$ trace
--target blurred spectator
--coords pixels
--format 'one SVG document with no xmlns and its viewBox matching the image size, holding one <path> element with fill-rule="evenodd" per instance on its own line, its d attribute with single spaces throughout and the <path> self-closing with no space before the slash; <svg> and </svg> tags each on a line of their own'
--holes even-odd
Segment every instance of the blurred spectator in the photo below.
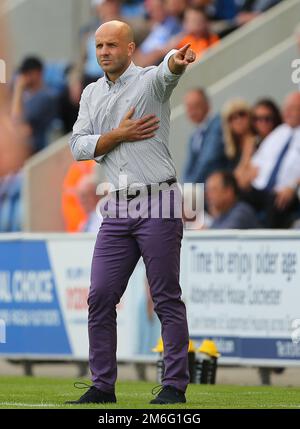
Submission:
<svg viewBox="0 0 300 429">
<path fill-rule="evenodd" d="M 79 110 L 79 106 L 82 90 L 82 86 L 79 79 L 76 79 L 73 73 L 73 67 L 70 67 L 66 72 L 66 84 L 65 88 L 61 92 L 58 99 L 58 115 L 62 122 L 63 126 L 63 130 L 64 134 L 71 132 L 74 124 L 77 118 Z"/>
<path fill-rule="evenodd" d="M 0 161 L 0 180 L 7 175 L 18 172 L 23 167 L 24 163 L 30 154 L 30 148 L 26 141 L 30 138 L 31 132 L 30 128 L 25 124 L 13 121 L 6 108 L 3 107 L 4 102 L 0 108 L 0 154 L 1 152 Z"/>
<path fill-rule="evenodd" d="M 23 179 L 22 171 L 21 170 L 17 173 L 12 173 L 7 175 L 0 180 L 0 232 L 17 232 L 22 230 L 23 224 L 23 216 L 22 209 L 23 211 L 21 196 L 22 181 Z"/>
<path fill-rule="evenodd" d="M 222 37 L 234 30 L 236 26 L 233 23 L 236 16 L 239 10 L 238 5 L 236 0 L 190 0 L 190 5 L 196 7 L 201 7 L 205 12 L 209 18 L 211 22 L 212 30 Z"/>
<path fill-rule="evenodd" d="M 145 4 L 146 10 L 149 16 L 152 27 L 150 33 L 135 52 L 134 57 L 134 62 L 138 65 L 144 67 L 159 63 L 164 55 L 163 47 L 167 44 L 173 36 L 181 31 L 182 27 L 180 22 L 177 17 L 169 15 L 164 0 L 146 0 Z"/>
<path fill-rule="evenodd" d="M 183 23 L 183 31 L 171 38 L 168 43 L 161 47 L 160 54 L 161 56 L 165 56 L 167 52 L 174 48 L 178 49 L 189 43 L 192 49 L 194 50 L 198 60 L 208 48 L 218 43 L 219 41 L 219 36 L 211 32 L 210 23 L 204 11 L 196 7 L 188 7 L 185 11 Z"/>
<path fill-rule="evenodd" d="M 96 192 L 97 190 L 97 185 L 94 177 L 91 173 L 90 175 L 86 175 L 81 178 L 76 188 L 76 192 L 78 196 L 79 202 L 87 216 L 86 220 L 82 222 L 79 226 L 78 231 L 85 232 L 98 232 L 101 225 L 103 219 L 101 215 L 100 211 L 96 211 L 97 205 L 100 199 Z"/>
<path fill-rule="evenodd" d="M 233 174 L 229 172 L 220 171 L 214 173 L 208 177 L 206 184 L 206 196 L 209 212 L 213 218 L 212 224 L 210 225 L 210 229 L 244 229 L 259 228 L 259 224 L 254 211 L 252 207 L 245 202 L 239 201 L 238 196 L 239 192 L 237 182 Z"/>
<path fill-rule="evenodd" d="M 240 26 L 245 24 L 251 21 L 262 13 L 280 2 L 282 0 L 243 0 L 238 14 L 236 17 L 236 23 Z"/>
<path fill-rule="evenodd" d="M 283 106 L 283 117 L 284 123 L 275 129 L 262 143 L 260 147 L 252 159 L 252 163 L 257 170 L 257 176 L 252 182 L 252 189 L 243 197 L 248 201 L 258 210 L 262 211 L 265 216 L 265 225 L 274 228 L 282 228 L 289 227 L 294 219 L 295 210 L 298 208 L 298 202 L 296 198 L 296 191 L 300 178 L 300 92 L 296 92 L 289 95 L 286 99 Z"/>
<path fill-rule="evenodd" d="M 177 18 L 179 22 L 182 22 L 184 15 L 185 10 L 187 6 L 188 1 L 186 0 L 165 0 L 165 4 L 167 13 L 170 16 Z"/>
<path fill-rule="evenodd" d="M 0 184 L 0 232 L 18 231 L 22 228 L 21 201 L 20 195 L 22 180 L 22 174 L 21 170 L 25 161 L 29 155 L 29 149 L 26 143 L 31 134 L 29 126 L 18 121 L 13 121 L 10 112 L 10 95 L 8 89 L 8 85 L 0 84 Z M 0 45 L 0 58 L 7 59 L 7 54 L 9 50 L 5 18 L 6 14 L 3 13 L 3 1 L 0 4 L 0 26 L 1 30 Z"/>
<path fill-rule="evenodd" d="M 65 88 L 66 84 L 66 77 L 70 69 L 70 64 L 66 61 L 59 61 L 49 62 L 47 61 L 44 66 L 43 75 L 45 85 L 52 90 L 55 95 L 59 95 Z"/>
<path fill-rule="evenodd" d="M 227 160 L 224 153 L 224 145 L 222 137 L 222 133 L 221 124 L 219 116 L 213 116 L 210 111 L 211 109 L 208 97 L 204 90 L 200 88 L 196 88 L 187 92 L 184 100 L 187 116 L 197 128 L 190 137 L 187 149 L 187 157 L 183 172 L 183 183 L 204 183 L 208 175 L 214 171 L 225 168 L 227 164 Z"/>
<path fill-rule="evenodd" d="M 190 0 L 190 5 L 197 8 L 202 8 L 206 13 L 210 19 L 215 20 L 232 20 L 236 15 L 238 11 L 238 5 L 236 0 Z"/>
<path fill-rule="evenodd" d="M 281 113 L 277 105 L 270 99 L 261 99 L 254 105 L 252 113 L 253 117 L 253 127 L 258 139 L 258 145 L 263 140 L 278 126 L 282 123 Z"/>
<path fill-rule="evenodd" d="M 121 2 L 122 4 L 121 13 L 124 18 L 138 18 L 144 16 L 145 14 L 144 0 L 125 0 Z"/>
<path fill-rule="evenodd" d="M 26 57 L 18 70 L 18 74 L 15 80 L 13 91 L 12 110 L 12 116 L 15 121 L 23 122 L 29 126 L 31 131 L 30 146 L 33 154 L 45 148 L 48 144 L 48 134 L 50 130 L 57 112 L 57 101 L 52 91 L 46 87 L 43 78 L 43 64 L 39 58 L 33 57 Z"/>
<path fill-rule="evenodd" d="M 257 146 L 257 141 L 252 126 L 252 121 L 251 108 L 244 100 L 236 99 L 228 102 L 224 107 L 222 113 L 223 127 L 223 131 L 225 147 L 225 153 L 230 161 L 231 169 L 232 169 L 237 180 L 240 188 L 247 188 L 250 181 L 256 176 L 256 170 L 251 164 L 251 158 L 255 151 Z"/>
<path fill-rule="evenodd" d="M 298 209 L 298 212 L 294 219 L 296 219 L 292 226 L 292 227 L 296 229 L 300 229 L 300 212 Z M 296 198 L 298 202 L 299 205 L 300 203 L 300 178 L 298 182 L 297 182 L 295 190 Z"/>
<path fill-rule="evenodd" d="M 191 5 L 204 8 L 210 19 L 213 20 L 212 25 L 213 30 L 217 32 L 222 37 L 233 31 L 237 28 L 251 21 L 264 12 L 281 1 L 282 0 L 191 0 Z"/>
<path fill-rule="evenodd" d="M 184 36 L 180 38 L 176 47 L 179 49 L 180 48 L 187 44 L 191 44 L 191 48 L 196 54 L 198 60 L 208 48 L 215 44 L 219 42 L 219 37 L 211 32 L 210 28 L 210 24 L 205 12 L 201 9 L 190 7 L 185 11 L 183 26 Z"/>
<path fill-rule="evenodd" d="M 236 0 L 217 0 L 209 2 L 212 4 L 211 7 L 210 18 L 216 20 L 230 20 L 234 19 L 238 12 L 239 8 Z M 198 0 L 193 0 L 196 1 Z"/>
<path fill-rule="evenodd" d="M 77 162 L 72 163 L 66 175 L 63 183 L 62 198 L 62 210 L 65 223 L 65 227 L 67 232 L 74 232 L 79 229 L 79 225 L 84 223 L 87 219 L 87 215 L 80 203 L 76 191 L 78 184 L 83 177 L 92 173 L 95 164 L 93 160 Z"/>
</svg>

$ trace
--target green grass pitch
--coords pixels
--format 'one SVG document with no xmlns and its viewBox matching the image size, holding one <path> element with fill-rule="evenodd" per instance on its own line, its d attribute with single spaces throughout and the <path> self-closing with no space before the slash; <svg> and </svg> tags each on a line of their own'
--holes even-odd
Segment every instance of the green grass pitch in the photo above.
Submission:
<svg viewBox="0 0 300 429">
<path fill-rule="evenodd" d="M 300 388 L 290 387 L 274 387 L 219 385 L 210 386 L 204 385 L 190 385 L 187 392 L 187 404 L 172 406 L 158 406 L 150 405 L 149 401 L 153 398 L 151 390 L 156 384 L 145 382 L 118 382 L 116 390 L 118 404 L 81 406 L 64 405 L 65 401 L 78 398 L 85 391 L 73 388 L 74 379 L 34 377 L 8 377 L 0 376 L 0 408 L 44 408 L 80 408 L 119 409 L 173 408 L 182 409 L 224 409 L 229 408 L 268 409 L 300 408 Z"/>
</svg>

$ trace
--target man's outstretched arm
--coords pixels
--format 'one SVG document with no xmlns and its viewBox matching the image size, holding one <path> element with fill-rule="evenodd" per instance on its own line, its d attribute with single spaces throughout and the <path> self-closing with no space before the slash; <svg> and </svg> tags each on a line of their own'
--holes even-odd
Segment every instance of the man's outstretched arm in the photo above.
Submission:
<svg viewBox="0 0 300 429">
<path fill-rule="evenodd" d="M 165 57 L 161 64 L 157 68 L 152 71 L 152 78 L 151 83 L 154 96 L 161 102 L 165 102 L 169 99 L 174 89 L 178 83 L 181 76 L 184 72 L 188 64 L 192 63 L 196 57 L 195 52 L 189 49 L 190 43 L 179 50 L 171 50 Z"/>
</svg>

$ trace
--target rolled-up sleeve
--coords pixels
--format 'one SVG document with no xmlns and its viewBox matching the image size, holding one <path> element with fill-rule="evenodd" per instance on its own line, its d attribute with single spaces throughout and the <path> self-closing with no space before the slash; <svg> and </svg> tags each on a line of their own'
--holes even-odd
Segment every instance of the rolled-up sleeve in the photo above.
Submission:
<svg viewBox="0 0 300 429">
<path fill-rule="evenodd" d="M 173 90 L 176 86 L 181 78 L 182 74 L 176 74 L 172 73 L 168 65 L 169 59 L 173 54 L 177 52 L 177 50 L 173 48 L 165 57 L 161 64 L 157 67 L 153 76 L 152 83 L 153 89 L 156 97 L 161 101 L 166 101 L 171 95 Z"/>
<path fill-rule="evenodd" d="M 99 163 L 106 154 L 96 157 L 94 156 L 97 143 L 101 135 L 93 133 L 93 125 L 90 117 L 88 103 L 88 95 L 87 88 L 83 92 L 81 98 L 79 112 L 77 120 L 73 128 L 73 132 L 71 137 L 70 142 L 71 151 L 75 160 L 79 161 L 84 160 L 90 160 L 92 159 Z"/>
</svg>

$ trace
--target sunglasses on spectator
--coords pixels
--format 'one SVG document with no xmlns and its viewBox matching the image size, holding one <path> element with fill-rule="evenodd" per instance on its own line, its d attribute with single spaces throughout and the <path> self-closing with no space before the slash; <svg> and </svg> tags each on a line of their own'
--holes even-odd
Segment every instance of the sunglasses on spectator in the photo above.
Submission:
<svg viewBox="0 0 300 429">
<path fill-rule="evenodd" d="M 237 119 L 244 118 L 249 115 L 248 114 L 246 111 L 241 111 L 243 110 L 239 111 L 238 111 L 234 113 L 229 116 L 229 122 L 230 122 Z"/>
<path fill-rule="evenodd" d="M 258 116 L 254 116 L 253 119 L 254 122 L 261 122 L 272 123 L 273 121 L 273 117 L 271 116 L 265 115 L 262 115 Z"/>
</svg>

